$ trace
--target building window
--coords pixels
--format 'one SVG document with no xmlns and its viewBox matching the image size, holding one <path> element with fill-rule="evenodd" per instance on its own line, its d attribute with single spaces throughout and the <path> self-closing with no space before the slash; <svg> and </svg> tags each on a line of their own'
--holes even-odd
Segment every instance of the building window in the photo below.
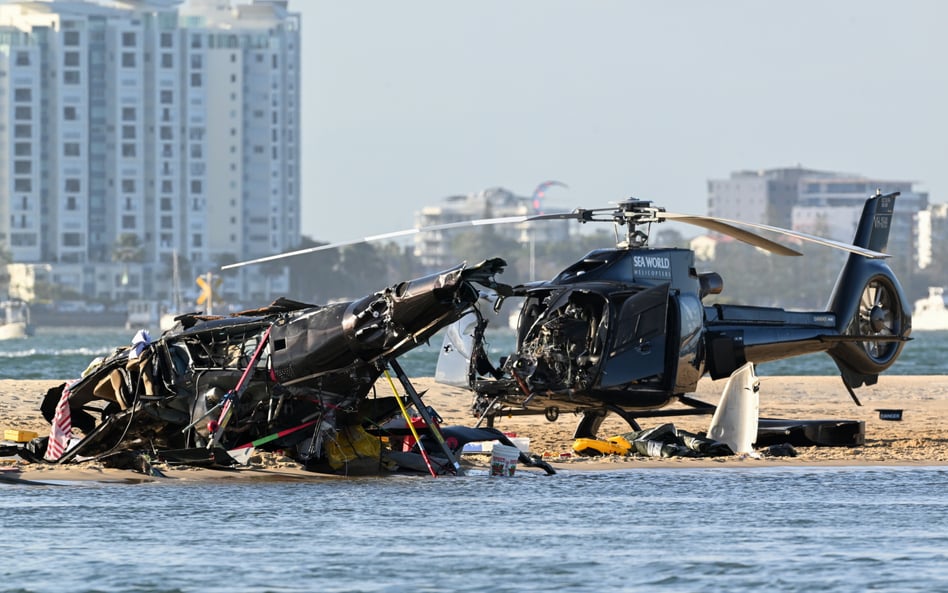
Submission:
<svg viewBox="0 0 948 593">
<path fill-rule="evenodd" d="M 202 36 L 199 34 L 194 34 L 191 38 L 191 48 L 198 49 L 202 47 Z"/>
<path fill-rule="evenodd" d="M 67 178 L 64 183 L 65 192 L 70 193 L 78 193 L 81 191 L 81 187 L 80 180 L 75 178 Z"/>
<path fill-rule="evenodd" d="M 77 210 L 77 199 L 73 196 L 68 196 L 66 200 L 66 210 L 72 211 Z"/>
<path fill-rule="evenodd" d="M 131 52 L 122 52 L 122 66 L 128 68 L 132 68 L 136 67 L 135 53 Z"/>
<path fill-rule="evenodd" d="M 30 56 L 28 52 L 22 51 L 16 52 L 15 62 L 17 66 L 30 66 Z"/>
<path fill-rule="evenodd" d="M 80 66 L 80 56 L 79 52 L 75 51 L 69 51 L 64 53 L 64 60 L 63 65 L 69 67 L 76 67 Z"/>
<path fill-rule="evenodd" d="M 32 165 L 31 161 L 25 160 L 18 160 L 14 162 L 14 174 L 28 175 L 32 173 Z"/>
<path fill-rule="evenodd" d="M 192 235 L 192 247 L 198 247 L 196 248 L 202 247 L 202 236 L 199 234 L 196 234 Z"/>
<path fill-rule="evenodd" d="M 64 247 L 82 247 L 81 234 L 77 233 L 63 233 L 62 238 L 62 243 Z"/>
<path fill-rule="evenodd" d="M 63 45 L 68 46 L 78 46 L 80 43 L 80 35 L 79 31 L 63 31 Z"/>
<path fill-rule="evenodd" d="M 14 152 L 15 156 L 30 156 L 32 153 L 32 144 L 28 142 L 15 142 Z"/>
<path fill-rule="evenodd" d="M 192 180 L 190 183 L 191 193 L 198 194 L 202 193 L 203 186 L 201 180 Z"/>
<path fill-rule="evenodd" d="M 173 54 L 169 53 L 161 53 L 161 60 L 160 64 L 162 68 L 173 68 L 174 62 L 173 58 Z"/>
<path fill-rule="evenodd" d="M 134 140 L 136 137 L 136 127 L 133 125 L 122 125 L 122 139 L 127 140 Z"/>
<path fill-rule="evenodd" d="M 76 85 L 80 84 L 80 76 L 78 70 L 65 70 L 63 73 L 63 80 L 64 84 Z"/>
<path fill-rule="evenodd" d="M 190 157 L 193 159 L 199 159 L 203 157 L 203 152 L 201 144 L 190 144 Z"/>
<path fill-rule="evenodd" d="M 32 186 L 31 179 L 27 178 L 16 178 L 14 182 L 14 188 L 16 192 L 32 192 Z"/>
<path fill-rule="evenodd" d="M 135 229 L 135 225 L 136 217 L 133 215 L 122 215 L 122 230 L 131 230 Z"/>
<path fill-rule="evenodd" d="M 122 43 L 123 47 L 135 47 L 136 43 L 136 32 L 124 32 L 122 35 Z"/>
<path fill-rule="evenodd" d="M 173 221 L 173 217 L 169 216 L 161 216 L 161 229 L 174 229 Z"/>
<path fill-rule="evenodd" d="M 63 144 L 63 155 L 66 157 L 77 157 L 81 156 L 80 151 L 80 144 L 76 142 L 68 142 Z"/>
<path fill-rule="evenodd" d="M 30 106 L 15 106 L 14 118 L 20 120 L 28 120 L 32 119 L 32 111 Z"/>
<path fill-rule="evenodd" d="M 31 138 L 32 134 L 32 126 L 25 124 L 18 124 L 14 126 L 14 136 L 17 138 Z"/>
<path fill-rule="evenodd" d="M 123 179 L 121 184 L 122 192 L 127 193 L 134 193 L 136 186 L 134 179 Z"/>
<path fill-rule="evenodd" d="M 64 106 L 63 111 L 63 119 L 70 121 L 77 119 L 77 112 L 75 106 Z"/>
<path fill-rule="evenodd" d="M 160 200 L 160 210 L 164 212 L 168 212 L 173 210 L 173 206 L 171 198 L 167 197 L 162 197 Z"/>
<path fill-rule="evenodd" d="M 163 48 L 169 48 L 173 47 L 173 38 L 172 33 L 168 32 L 162 32 L 160 35 L 160 46 Z"/>
<path fill-rule="evenodd" d="M 194 54 L 190 56 L 191 69 L 201 69 L 203 61 L 201 54 Z"/>
<path fill-rule="evenodd" d="M 122 143 L 122 157 L 136 157 L 136 145 L 133 143 Z"/>
<path fill-rule="evenodd" d="M 165 104 L 171 104 L 173 101 L 173 92 L 169 90 L 162 90 L 160 93 L 160 103 Z"/>
<path fill-rule="evenodd" d="M 161 140 L 169 140 L 173 139 L 173 134 L 171 126 L 161 126 L 159 132 Z"/>
<path fill-rule="evenodd" d="M 21 87 L 14 90 L 14 100 L 18 102 L 27 102 L 31 101 L 32 96 L 30 88 L 25 88 Z"/>
<path fill-rule="evenodd" d="M 202 75 L 199 73 L 192 73 L 190 79 L 191 83 L 190 84 L 191 87 L 200 87 L 202 84 Z"/>
<path fill-rule="evenodd" d="M 136 117 L 136 109 L 133 107 L 122 107 L 122 121 L 135 121 Z"/>
</svg>

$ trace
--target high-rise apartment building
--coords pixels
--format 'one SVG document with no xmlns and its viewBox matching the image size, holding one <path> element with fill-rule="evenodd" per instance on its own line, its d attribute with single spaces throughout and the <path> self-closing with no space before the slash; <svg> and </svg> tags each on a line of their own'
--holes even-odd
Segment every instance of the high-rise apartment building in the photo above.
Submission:
<svg viewBox="0 0 948 593">
<path fill-rule="evenodd" d="M 260 0 L 233 5 L 227 0 L 129 0 L 111 3 L 55 0 L 48 2 L 12 2 L 0 5 L 0 197 L 0 240 L 15 261 L 51 264 L 53 279 L 89 297 L 131 296 L 166 299 L 172 254 L 178 253 L 197 273 L 216 269 L 221 261 L 257 257 L 293 248 L 299 243 L 299 91 L 300 16 L 287 10 L 287 2 Z M 258 291 L 254 283 L 239 276 L 228 280 L 232 292 L 250 298 Z"/>
</svg>

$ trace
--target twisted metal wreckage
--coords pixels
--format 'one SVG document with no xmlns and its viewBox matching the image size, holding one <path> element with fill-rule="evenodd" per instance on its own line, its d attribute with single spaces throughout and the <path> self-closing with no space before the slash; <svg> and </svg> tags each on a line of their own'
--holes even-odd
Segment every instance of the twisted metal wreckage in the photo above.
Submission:
<svg viewBox="0 0 948 593">
<path fill-rule="evenodd" d="M 46 458 L 58 464 L 94 459 L 113 466 L 140 469 L 152 459 L 172 463 L 227 466 L 252 449 L 279 451 L 315 471 L 350 471 L 396 467 L 440 474 L 462 472 L 456 456 L 466 442 L 496 439 L 509 445 L 509 439 L 493 428 L 440 427 L 436 413 L 424 404 L 396 359 L 471 311 L 480 294 L 474 284 L 496 290 L 502 287 L 493 278 L 506 264 L 502 259 L 491 259 L 472 266 L 461 265 L 434 275 L 401 283 L 355 301 L 318 306 L 281 299 L 264 308 L 243 312 L 226 318 L 187 314 L 177 317 L 178 325 L 155 340 L 139 339 L 135 345 L 119 348 L 102 361 L 93 364 L 79 380 L 48 391 L 40 408 L 56 434 L 58 408 L 84 436 L 80 441 Z M 375 383 L 389 368 L 398 377 L 404 396 L 372 397 Z M 380 436 L 402 437 L 411 431 L 418 440 L 414 451 L 381 451 Z M 538 457 L 521 454 L 519 462 L 554 471 Z M 413 406 L 424 422 L 421 435 L 410 421 L 407 408 Z M 55 449 L 51 436 L 48 449 Z"/>
</svg>

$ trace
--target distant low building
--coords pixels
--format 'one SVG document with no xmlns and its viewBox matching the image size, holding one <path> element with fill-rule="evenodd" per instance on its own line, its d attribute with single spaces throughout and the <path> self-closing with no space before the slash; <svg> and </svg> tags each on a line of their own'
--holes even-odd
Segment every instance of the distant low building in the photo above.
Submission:
<svg viewBox="0 0 948 593">
<path fill-rule="evenodd" d="M 923 270 L 928 268 L 934 262 L 936 242 L 939 238 L 943 243 L 948 235 L 948 204 L 932 204 L 925 210 L 918 213 L 918 268 Z"/>
<path fill-rule="evenodd" d="M 928 193 L 914 190 L 914 182 L 874 178 L 848 173 L 808 169 L 798 167 L 736 171 L 727 180 L 708 180 L 708 216 L 765 224 L 796 230 L 845 242 L 852 241 L 865 200 L 879 190 L 883 193 L 900 192 L 896 205 L 887 252 L 897 255 L 908 266 L 918 258 L 918 214 L 928 208 Z"/>
<path fill-rule="evenodd" d="M 896 202 L 889 238 L 887 252 L 915 265 L 918 238 L 917 225 L 918 214 L 928 208 L 928 193 L 914 190 L 914 183 L 910 181 L 897 181 L 857 176 L 839 176 L 830 178 L 803 177 L 800 181 L 799 199 L 793 209 L 792 229 L 845 242 L 852 242 L 865 200 L 878 191 L 884 194 L 900 192 Z"/>
<path fill-rule="evenodd" d="M 738 220 L 787 228 L 792 225 L 792 211 L 798 200 L 799 192 L 799 182 L 801 178 L 833 177 L 839 173 L 804 168 L 799 166 L 793 167 L 753 170 L 733 171 L 728 179 L 713 179 L 708 181 L 708 216 Z"/>
<path fill-rule="evenodd" d="M 504 188 L 496 187 L 465 195 L 448 196 L 438 205 L 425 207 L 415 214 L 416 227 L 422 228 L 489 218 L 527 216 L 540 213 L 533 196 L 519 196 Z M 495 225 L 494 230 L 498 235 L 516 240 L 520 244 L 526 245 L 533 241 L 537 243 L 569 240 L 571 220 L 558 221 L 527 222 Z M 457 264 L 457 255 L 451 252 L 452 230 L 422 232 L 416 235 L 414 252 L 424 267 L 434 269 Z M 543 208 L 542 213 L 566 212 L 561 209 Z"/>
</svg>

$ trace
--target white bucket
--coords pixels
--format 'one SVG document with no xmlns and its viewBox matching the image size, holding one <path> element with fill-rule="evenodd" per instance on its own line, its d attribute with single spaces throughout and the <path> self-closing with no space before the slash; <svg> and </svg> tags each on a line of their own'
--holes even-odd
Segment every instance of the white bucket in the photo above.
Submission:
<svg viewBox="0 0 948 593">
<path fill-rule="evenodd" d="M 518 448 L 500 444 L 494 444 L 492 451 L 490 476 L 502 476 L 506 477 L 514 475 L 520 452 Z"/>
</svg>

